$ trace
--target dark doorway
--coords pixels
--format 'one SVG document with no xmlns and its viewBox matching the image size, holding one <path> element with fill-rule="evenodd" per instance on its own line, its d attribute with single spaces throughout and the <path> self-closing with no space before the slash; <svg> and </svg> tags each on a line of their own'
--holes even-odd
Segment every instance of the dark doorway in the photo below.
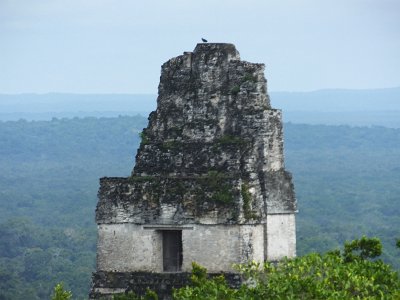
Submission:
<svg viewBox="0 0 400 300">
<path fill-rule="evenodd" d="M 177 272 L 181 271 L 182 263 L 182 230 L 162 230 L 163 242 L 163 272 Z"/>
</svg>

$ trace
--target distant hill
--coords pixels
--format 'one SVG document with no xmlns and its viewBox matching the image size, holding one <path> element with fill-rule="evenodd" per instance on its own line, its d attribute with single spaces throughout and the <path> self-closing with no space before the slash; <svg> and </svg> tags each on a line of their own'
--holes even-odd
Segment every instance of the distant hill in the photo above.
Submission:
<svg viewBox="0 0 400 300">
<path fill-rule="evenodd" d="M 394 88 L 359 90 L 347 90 L 341 89 L 325 90 L 321 90 L 309 92 L 270 92 L 272 105 L 285 111 L 312 112 L 353 112 L 396 111 L 400 111 L 400 87 Z"/>
<path fill-rule="evenodd" d="M 361 90 L 322 90 L 310 92 L 270 92 L 272 106 L 283 110 L 284 121 L 293 123 L 335 125 L 368 126 L 381 126 L 395 128 L 400 128 L 400 87 L 396 88 Z M 50 120 L 54 117 L 61 118 L 86 117 L 116 117 L 120 115 L 132 116 L 139 114 L 146 117 L 156 106 L 157 94 L 80 94 L 50 93 L 48 94 L 18 94 L 14 95 L 0 94 L 0 121 L 25 119 L 30 120 Z"/>
<path fill-rule="evenodd" d="M 54 117 L 59 118 L 88 117 L 115 117 L 119 115 L 134 115 L 139 114 L 146 116 L 156 108 L 156 102 L 157 96 L 149 94 L 80 94 L 58 93 L 49 93 L 47 94 L 0 94 L 0 120 L 6 121 L 23 119 L 30 120 L 50 120 Z"/>
<path fill-rule="evenodd" d="M 362 90 L 323 90 L 311 92 L 276 92 L 270 93 L 272 106 L 283 110 L 284 121 L 288 122 L 304 124 L 340 125 L 363 126 L 381 126 L 393 128 L 400 128 L 400 87 L 398 88 Z"/>
</svg>

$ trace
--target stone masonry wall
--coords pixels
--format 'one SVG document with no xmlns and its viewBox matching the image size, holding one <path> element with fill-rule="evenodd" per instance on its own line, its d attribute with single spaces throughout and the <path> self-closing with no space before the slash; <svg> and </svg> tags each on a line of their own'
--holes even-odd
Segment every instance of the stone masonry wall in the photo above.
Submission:
<svg viewBox="0 0 400 300">
<path fill-rule="evenodd" d="M 234 272 L 233 265 L 255 260 L 262 262 L 264 258 L 264 225 L 194 225 L 181 227 L 182 232 L 183 258 L 182 271 L 191 272 L 192 262 L 196 262 L 205 267 L 212 273 L 223 272 Z M 140 271 L 153 272 L 162 272 L 162 239 L 161 232 L 156 228 L 146 226 L 122 223 L 124 224 L 99 224 L 98 232 L 97 270 L 111 272 L 136 272 Z"/>
</svg>

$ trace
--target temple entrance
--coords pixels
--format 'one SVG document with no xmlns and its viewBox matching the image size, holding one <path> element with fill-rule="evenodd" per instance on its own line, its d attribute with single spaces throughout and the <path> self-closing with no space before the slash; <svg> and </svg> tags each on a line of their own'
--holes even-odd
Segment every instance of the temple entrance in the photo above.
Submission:
<svg viewBox="0 0 400 300">
<path fill-rule="evenodd" d="M 182 265 L 182 230 L 162 230 L 163 264 L 163 272 L 180 272 Z"/>
</svg>

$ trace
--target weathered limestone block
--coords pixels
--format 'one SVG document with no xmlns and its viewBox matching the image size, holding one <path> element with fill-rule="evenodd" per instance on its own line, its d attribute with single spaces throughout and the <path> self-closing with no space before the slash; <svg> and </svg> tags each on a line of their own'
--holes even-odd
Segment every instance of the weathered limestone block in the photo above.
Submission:
<svg viewBox="0 0 400 300">
<path fill-rule="evenodd" d="M 264 75 L 264 64 L 244 62 L 233 44 L 197 44 L 193 52 L 187 52 L 168 61 L 162 65 L 156 111 L 150 113 L 148 126 L 142 131 L 142 141 L 136 156 L 136 162 L 130 178 L 104 178 L 100 180 L 99 200 L 96 210 L 96 220 L 98 227 L 97 271 L 94 275 L 91 295 L 93 299 L 120 291 L 133 290 L 141 293 L 146 282 L 151 288 L 158 279 L 163 286 L 166 277 L 177 279 L 176 286 L 180 286 L 188 279 L 179 272 L 189 272 L 193 260 L 208 268 L 208 272 L 234 274 L 233 265 L 249 261 L 278 260 L 286 256 L 291 257 L 295 255 L 295 223 L 296 201 L 291 176 L 284 168 L 282 121 L 281 111 L 271 107 Z M 162 291 L 164 298 L 166 289 L 155 288 Z M 167 276 L 168 272 L 178 272 Z"/>
<path fill-rule="evenodd" d="M 265 256 L 271 261 L 277 261 L 285 257 L 294 257 L 296 254 L 296 241 L 295 222 L 295 218 L 294 214 L 273 214 L 268 216 L 266 227 L 266 237 Z"/>
</svg>

